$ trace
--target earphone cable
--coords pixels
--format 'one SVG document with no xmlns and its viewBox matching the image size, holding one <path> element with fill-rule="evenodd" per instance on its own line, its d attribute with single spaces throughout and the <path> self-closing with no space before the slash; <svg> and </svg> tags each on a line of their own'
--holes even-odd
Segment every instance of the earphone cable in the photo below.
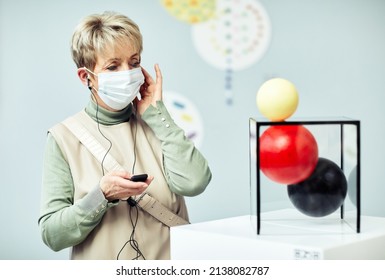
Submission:
<svg viewBox="0 0 385 280">
<path fill-rule="evenodd" d="M 125 243 L 122 247 L 118 253 L 117 257 L 117 261 L 121 253 L 128 243 L 136 253 L 136 257 L 131 260 L 138 260 L 141 258 L 146 259 L 142 253 L 139 248 L 139 245 L 134 236 L 138 220 L 139 214 L 138 206 L 134 205 L 129 207 L 129 213 L 132 229 L 129 240 L 125 242 Z M 103 176 L 105 175 L 104 168 L 104 161 L 107 155 L 112 147 L 112 141 L 105 136 L 101 130 L 100 125 L 98 114 L 99 114 L 99 104 L 94 94 L 90 88 L 93 97 L 95 100 L 97 106 L 96 109 L 96 115 L 97 127 L 99 132 L 109 143 L 109 147 L 106 152 L 101 162 L 101 167 Z M 132 170 L 132 174 L 134 174 L 135 167 L 136 161 L 136 144 L 137 124 L 138 123 L 134 122 L 135 127 L 134 138 L 133 152 L 134 156 Z M 136 214 L 133 213 L 135 208 Z M 135 214 L 135 219 L 132 218 Z"/>
<path fill-rule="evenodd" d="M 98 116 L 99 112 L 99 104 L 93 92 L 91 91 L 92 94 L 95 100 L 97 106 L 96 109 L 96 115 L 97 127 L 99 132 L 103 137 L 104 138 L 109 142 L 109 147 L 106 152 L 101 162 L 102 175 L 104 176 L 105 175 L 104 166 L 104 162 L 107 155 L 111 149 L 112 147 L 112 141 L 106 137 L 103 133 L 100 128 L 100 124 Z"/>
<path fill-rule="evenodd" d="M 145 257 L 139 248 L 139 244 L 138 243 L 135 239 L 134 237 L 135 231 L 137 225 L 139 213 L 138 212 L 138 206 L 136 205 L 130 207 L 130 220 L 132 227 L 131 235 L 130 236 L 129 240 L 126 241 L 120 250 L 117 255 L 117 260 L 119 260 L 120 255 L 123 250 L 126 246 L 128 243 L 133 248 L 136 253 L 136 256 L 131 260 L 139 260 L 141 257 L 144 261 L 145 259 Z M 133 210 L 134 208 L 136 212 L 135 216 L 135 222 L 133 219 Z"/>
<path fill-rule="evenodd" d="M 124 244 L 117 255 L 117 260 L 118 260 L 121 253 L 128 243 L 136 253 L 136 257 L 135 257 L 131 260 L 138 260 L 141 258 L 145 261 L 145 257 L 141 251 L 139 247 L 139 245 L 136 239 L 135 238 L 135 233 L 138 220 L 139 212 L 138 206 L 136 204 L 132 206 L 130 204 L 130 221 L 132 226 L 132 230 L 129 239 Z M 135 129 L 134 135 L 133 156 L 134 156 L 132 168 L 132 173 L 133 175 L 135 171 L 136 159 L 136 148 L 137 126 L 137 121 L 134 121 Z M 136 211 L 136 216 L 134 221 L 133 219 L 133 209 L 137 210 Z"/>
<path fill-rule="evenodd" d="M 134 159 L 133 160 L 132 170 L 131 174 L 135 174 L 134 171 L 135 173 L 136 157 L 136 145 L 137 129 L 137 121 L 134 122 L 135 128 L 134 137 L 133 154 Z M 136 115 L 135 116 L 136 118 Z"/>
</svg>

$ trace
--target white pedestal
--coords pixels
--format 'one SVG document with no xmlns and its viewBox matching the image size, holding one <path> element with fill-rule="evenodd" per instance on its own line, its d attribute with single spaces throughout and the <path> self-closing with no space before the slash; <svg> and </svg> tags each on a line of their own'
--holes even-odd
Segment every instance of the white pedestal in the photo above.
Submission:
<svg viewBox="0 0 385 280">
<path fill-rule="evenodd" d="M 361 233 L 356 233 L 356 229 L 346 219 L 342 220 L 338 217 L 338 213 L 324 218 L 314 218 L 306 217 L 295 210 L 289 209 L 262 214 L 261 233 L 257 235 L 249 215 L 181 226 L 171 228 L 171 259 L 178 260 L 186 260 L 190 259 L 199 260 L 209 259 L 224 260 L 233 260 L 240 259 L 247 260 L 254 259 L 275 260 L 302 259 L 385 259 L 385 218 L 361 216 Z"/>
</svg>

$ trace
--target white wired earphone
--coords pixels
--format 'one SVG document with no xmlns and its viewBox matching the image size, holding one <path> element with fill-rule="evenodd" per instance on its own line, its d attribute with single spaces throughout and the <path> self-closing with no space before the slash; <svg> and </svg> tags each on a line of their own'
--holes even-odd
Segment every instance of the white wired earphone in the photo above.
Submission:
<svg viewBox="0 0 385 280">
<path fill-rule="evenodd" d="M 139 244 L 134 238 L 136 227 L 138 220 L 138 213 L 139 209 L 136 203 L 130 203 L 131 200 L 126 200 L 129 206 L 130 216 L 130 221 L 132 226 L 132 230 L 129 238 L 122 247 L 118 253 L 116 259 L 118 260 L 121 253 L 127 244 L 130 244 L 136 253 L 136 257 L 133 258 L 133 260 L 139 260 L 141 256 L 145 260 L 144 256 L 139 248 Z M 112 141 L 105 136 L 102 132 L 100 128 L 100 124 L 98 116 L 99 110 L 99 104 L 97 100 L 90 84 L 90 80 L 87 75 L 87 85 L 97 105 L 96 110 L 96 118 L 98 130 L 101 135 L 109 142 L 109 147 L 106 152 L 101 162 L 102 175 L 105 176 L 104 167 L 104 161 L 107 155 L 112 147 Z M 137 123 L 135 123 L 134 144 L 133 150 L 134 154 L 134 159 L 131 174 L 134 174 L 135 167 L 136 161 L 136 141 L 137 127 Z M 136 211 L 135 215 L 135 219 L 133 219 L 133 210 Z"/>
</svg>

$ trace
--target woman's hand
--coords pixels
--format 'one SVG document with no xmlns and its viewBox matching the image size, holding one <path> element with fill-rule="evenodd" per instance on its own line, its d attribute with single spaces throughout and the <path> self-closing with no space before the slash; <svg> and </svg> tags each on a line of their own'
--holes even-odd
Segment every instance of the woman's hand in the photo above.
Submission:
<svg viewBox="0 0 385 280">
<path fill-rule="evenodd" d="M 100 182 L 100 187 L 105 197 L 108 201 L 112 201 L 118 199 L 123 200 L 128 198 L 131 196 L 139 195 L 143 193 L 147 188 L 153 180 L 153 176 L 149 176 L 145 182 L 136 182 L 130 181 L 131 175 L 130 173 L 122 171 L 113 171 L 103 176 Z"/>
<path fill-rule="evenodd" d="M 145 78 L 144 83 L 141 87 L 140 92 L 141 96 L 141 100 L 136 99 L 136 103 L 137 109 L 140 115 L 142 115 L 150 105 L 156 107 L 156 102 L 162 100 L 162 75 L 158 63 L 154 67 L 156 75 L 156 81 L 154 81 L 150 74 L 143 68 L 142 69 L 143 74 Z"/>
</svg>

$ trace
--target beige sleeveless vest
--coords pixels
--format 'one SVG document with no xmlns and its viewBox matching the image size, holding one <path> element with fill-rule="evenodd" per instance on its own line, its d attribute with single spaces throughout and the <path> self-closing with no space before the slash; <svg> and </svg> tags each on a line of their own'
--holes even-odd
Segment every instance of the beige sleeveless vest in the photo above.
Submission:
<svg viewBox="0 0 385 280">
<path fill-rule="evenodd" d="M 188 216 L 184 198 L 171 192 L 166 181 L 163 169 L 163 161 L 161 144 L 152 131 L 142 120 L 133 118 L 128 122 L 108 126 L 100 124 L 100 130 L 112 143 L 112 147 L 109 153 L 130 173 L 135 160 L 134 174 L 147 173 L 155 177 L 148 189 L 148 193 L 175 213 L 188 221 Z M 116 259 L 120 250 L 129 239 L 132 231 L 132 227 L 130 219 L 130 212 L 137 213 L 125 201 L 121 201 L 118 205 L 110 208 L 104 215 L 99 225 L 94 228 L 84 241 L 72 248 L 71 259 Z M 98 184 L 102 176 L 102 166 L 68 129 L 61 122 L 50 130 L 61 150 L 70 167 L 74 185 L 74 201 L 80 199 Z M 142 210 L 138 209 L 138 220 L 135 232 L 135 240 L 139 243 L 139 248 L 146 259 L 170 259 L 170 243 L 169 228 Z M 97 123 L 90 118 L 84 110 L 74 116 L 107 150 L 110 144 L 98 130 Z M 137 255 L 128 243 L 119 255 L 119 259 L 132 259 Z M 135 154 L 133 148 L 136 144 Z"/>
</svg>

